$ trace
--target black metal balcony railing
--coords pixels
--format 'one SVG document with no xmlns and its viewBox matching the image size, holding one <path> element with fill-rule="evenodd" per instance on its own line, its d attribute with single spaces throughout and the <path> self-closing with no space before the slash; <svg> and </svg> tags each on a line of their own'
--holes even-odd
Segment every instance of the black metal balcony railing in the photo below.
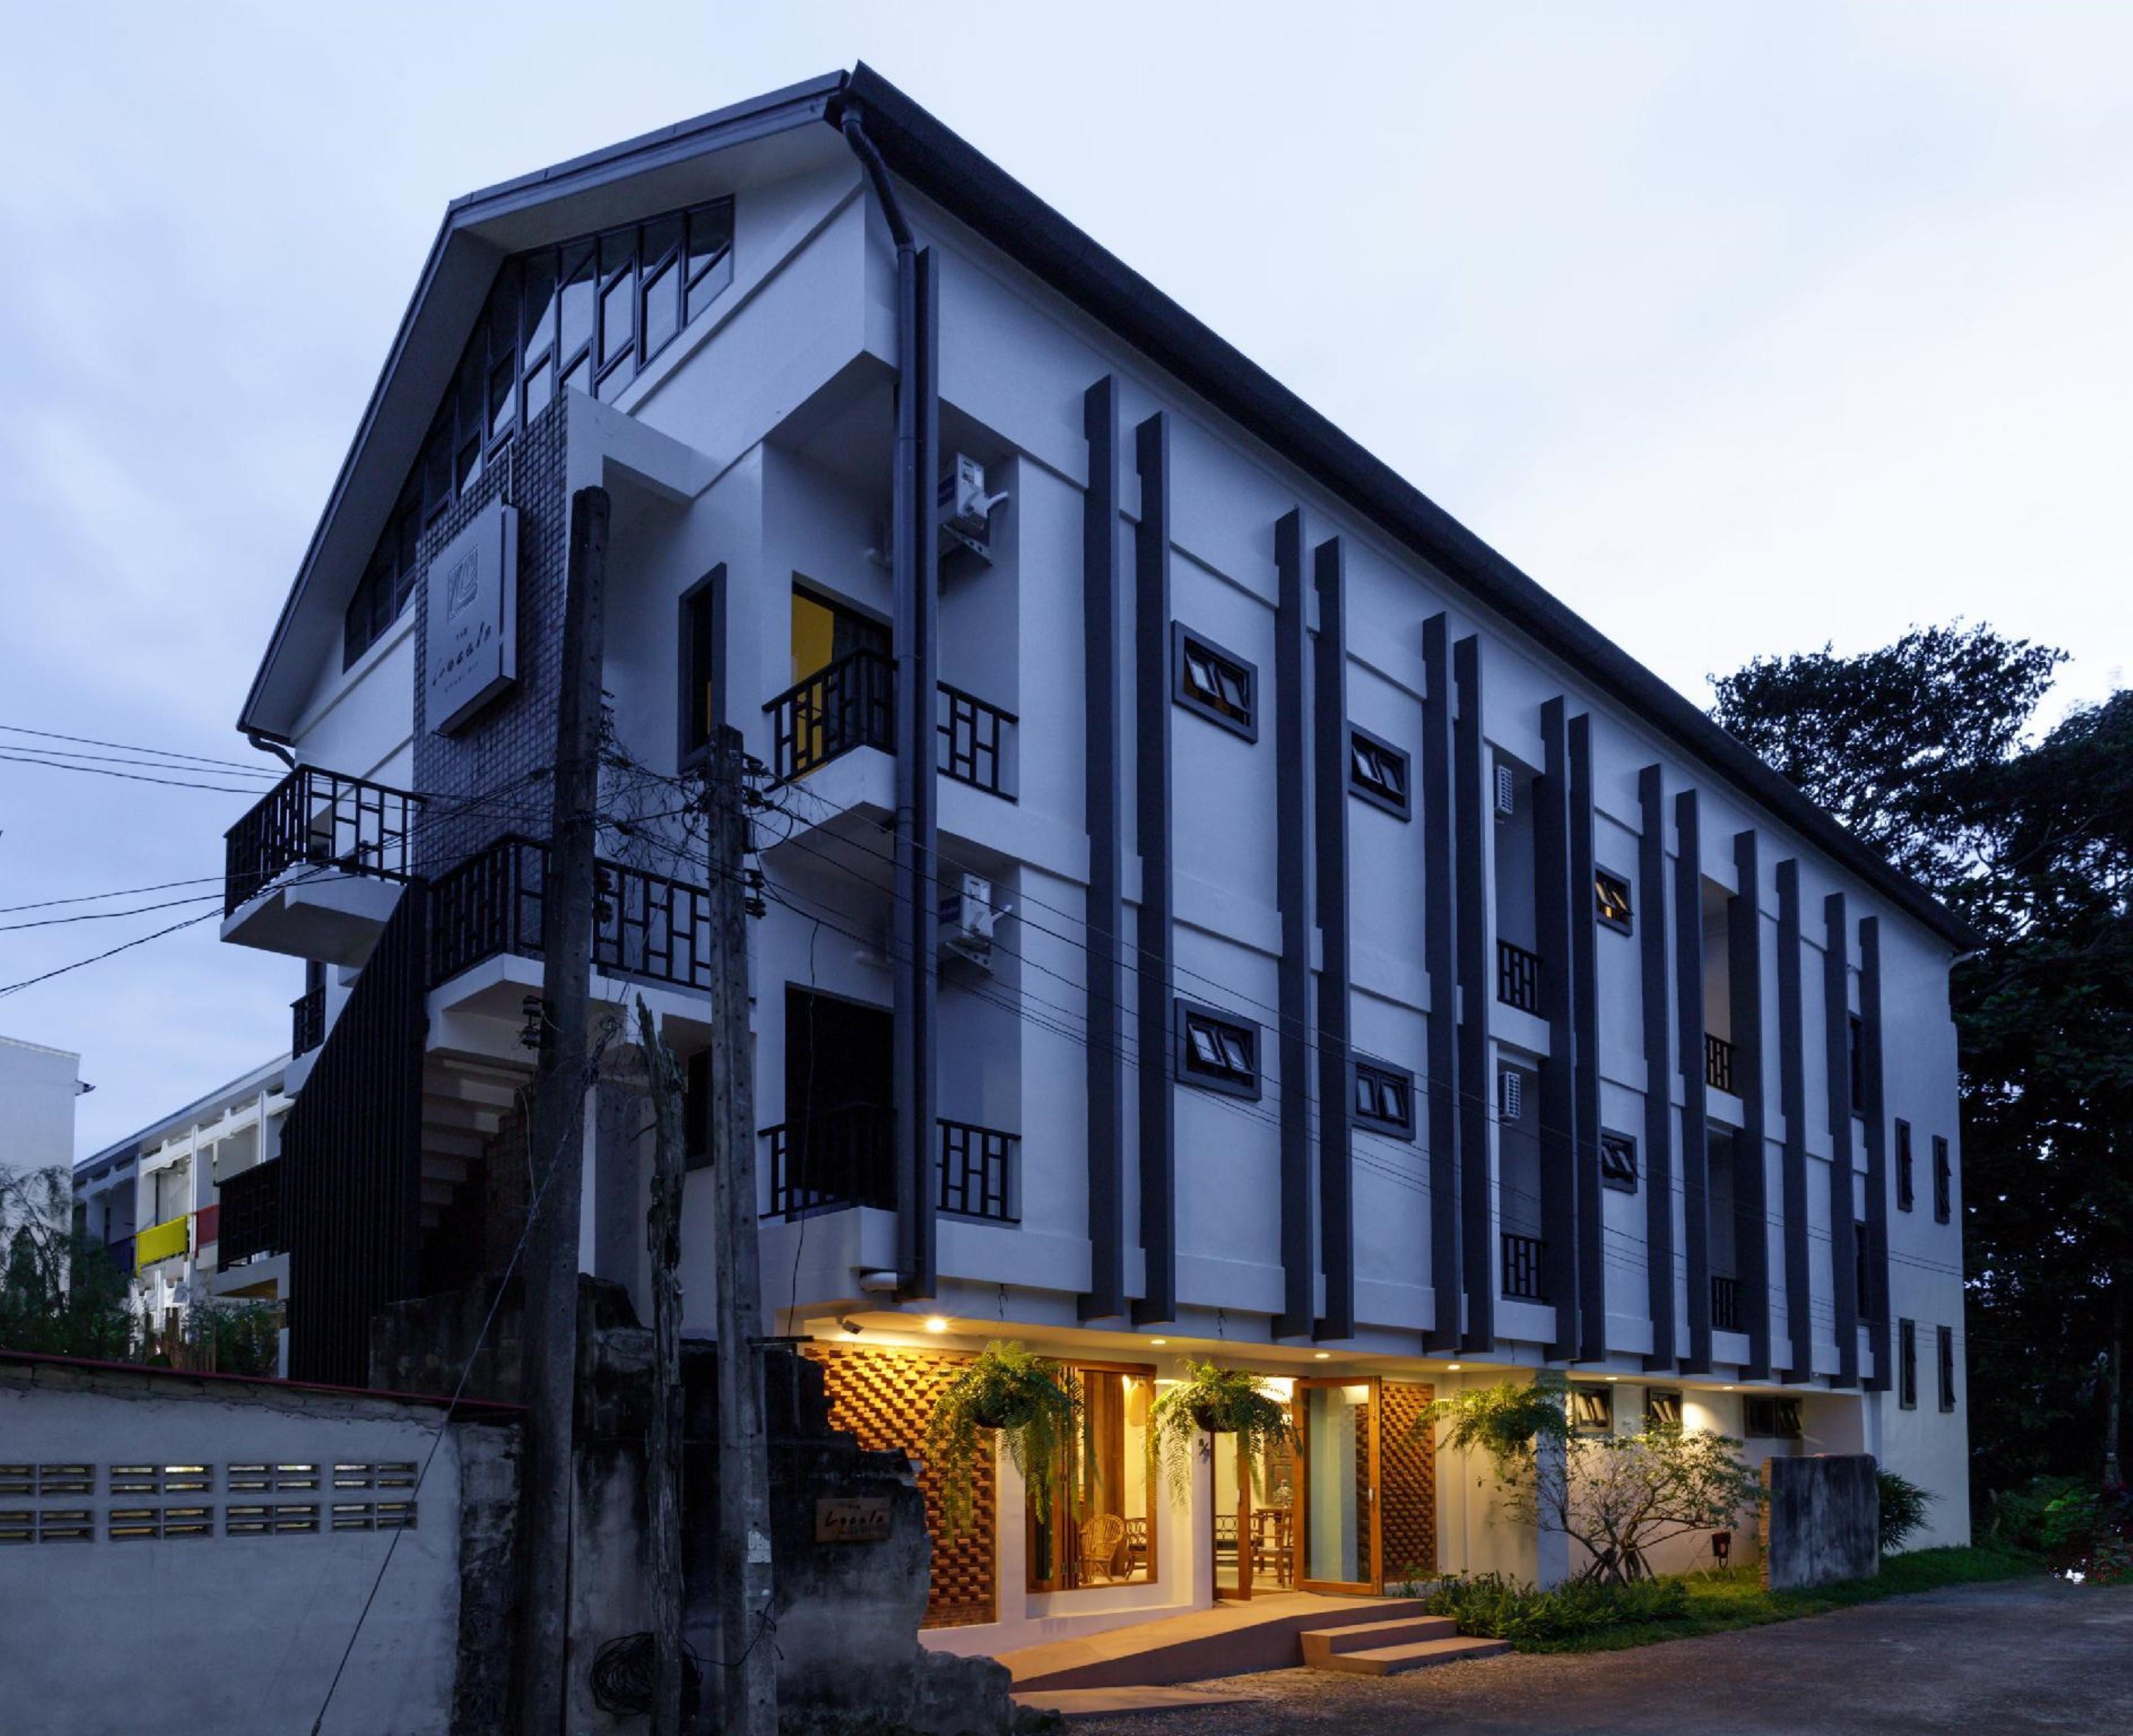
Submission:
<svg viewBox="0 0 2133 1736">
<path fill-rule="evenodd" d="M 945 1119 L 940 1122 L 940 1149 L 937 1206 L 941 1211 L 1004 1222 L 1019 1221 L 1010 1208 L 1009 1189 L 1014 1152 L 1018 1137 L 1000 1130 Z"/>
<path fill-rule="evenodd" d="M 1540 959 L 1535 953 L 1508 940 L 1500 939 L 1497 944 L 1498 957 L 1497 998 L 1515 1009 L 1537 1014 L 1540 1012 Z"/>
<path fill-rule="evenodd" d="M 1706 1080 L 1710 1087 L 1731 1093 L 1735 1091 L 1735 1047 L 1730 1041 L 1707 1032 L 1704 1040 Z"/>
<path fill-rule="evenodd" d="M 431 886 L 429 981 L 433 987 L 493 956 L 506 953 L 539 957 L 544 945 L 546 846 L 537 840 L 508 834 L 439 877 Z M 597 865 L 593 954 L 595 967 L 609 974 L 636 976 L 686 988 L 710 990 L 715 911 L 706 889 L 604 860 Z"/>
<path fill-rule="evenodd" d="M 1501 1235 L 1503 1262 L 1503 1294 L 1509 1299 L 1543 1302 L 1547 1300 L 1543 1262 L 1545 1244 L 1541 1238 L 1506 1232 Z"/>
<path fill-rule="evenodd" d="M 291 868 L 301 863 L 334 868 L 349 873 L 398 880 L 409 878 L 408 837 L 421 800 L 406 792 L 311 767 L 295 770 L 230 829 L 225 835 L 225 916 L 234 912 Z"/>
<path fill-rule="evenodd" d="M 306 991 L 291 1002 L 291 1059 L 301 1056 L 319 1047 L 324 1040 L 325 1021 L 325 991 L 322 984 Z"/>
<path fill-rule="evenodd" d="M 779 785 L 799 777 L 860 746 L 891 750 L 893 734 L 893 665 L 886 656 L 863 648 L 830 664 L 770 700 L 763 708 L 773 719 L 773 777 Z"/>
<path fill-rule="evenodd" d="M 938 730 L 941 745 L 939 768 L 943 775 L 1010 801 L 1016 799 L 1008 786 L 1009 777 L 1004 750 L 1006 732 L 1018 724 L 1015 715 L 944 682 L 938 684 L 940 701 Z"/>
<path fill-rule="evenodd" d="M 231 1176 L 219 1185 L 221 1209 L 219 1233 L 219 1263 L 226 1267 L 242 1261 L 283 1252 L 281 1234 L 282 1171 L 278 1159 L 261 1163 Z"/>
<path fill-rule="evenodd" d="M 1714 1330 L 1736 1332 L 1745 1330 L 1743 1292 L 1740 1281 L 1734 1277 L 1714 1274 L 1712 1277 L 1712 1325 Z"/>
<path fill-rule="evenodd" d="M 895 1205 L 893 1110 L 886 1105 L 859 1103 L 821 1113 L 802 1123 L 782 1123 L 760 1131 L 768 1147 L 771 1204 L 766 1215 L 791 1219 L 859 1205 L 892 1210 Z M 1011 1171 L 1018 1135 L 973 1124 L 943 1120 L 938 1123 L 936 1205 L 943 1211 L 1003 1223 L 1018 1222 L 1010 1200 Z"/>
</svg>

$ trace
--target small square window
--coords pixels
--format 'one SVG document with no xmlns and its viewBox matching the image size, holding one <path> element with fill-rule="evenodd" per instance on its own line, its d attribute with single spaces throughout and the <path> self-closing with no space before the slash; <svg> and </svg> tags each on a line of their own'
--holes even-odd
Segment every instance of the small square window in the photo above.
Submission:
<svg viewBox="0 0 2133 1736">
<path fill-rule="evenodd" d="M 1348 787 L 1351 794 L 1404 821 L 1411 818 L 1410 764 L 1408 755 L 1390 743 L 1352 724 L 1350 728 Z"/>
<path fill-rule="evenodd" d="M 1253 665 L 1219 648 L 1203 637 L 1173 623 L 1173 697 L 1177 704 L 1251 741 L 1257 740 L 1256 671 Z"/>
<path fill-rule="evenodd" d="M 1799 1439 L 1803 1434 L 1801 1401 L 1791 1397 L 1751 1397 L 1745 1400 L 1743 1435 L 1752 1439 Z"/>
<path fill-rule="evenodd" d="M 1636 1142 L 1630 1136 L 1604 1131 L 1600 1138 L 1600 1166 L 1601 1181 L 1607 1186 L 1626 1191 L 1635 1192 L 1638 1185 L 1638 1164 Z"/>
<path fill-rule="evenodd" d="M 1683 1397 L 1678 1389 L 1647 1388 L 1645 1395 L 1644 1411 L 1644 1427 L 1647 1431 L 1661 1429 L 1679 1430 L 1683 1425 Z"/>
<path fill-rule="evenodd" d="M 1226 1094 L 1258 1099 L 1261 1089 L 1258 1066 L 1259 1027 L 1213 1008 L 1181 1000 L 1176 1004 L 1178 1075 L 1184 1082 Z"/>
<path fill-rule="evenodd" d="M 1632 931 L 1633 918 L 1630 884 L 1625 878 L 1601 868 L 1595 873 L 1595 893 L 1597 917 L 1601 924 L 1626 934 Z"/>
<path fill-rule="evenodd" d="M 1572 1386 L 1568 1394 L 1568 1420 L 1573 1432 L 1581 1435 L 1606 1435 L 1613 1431 L 1613 1391 L 1607 1386 Z"/>
<path fill-rule="evenodd" d="M 1356 1123 L 1412 1140 L 1415 1131 L 1413 1075 L 1411 1072 L 1382 1063 L 1358 1060 L 1353 1064 L 1353 1113 Z"/>
</svg>

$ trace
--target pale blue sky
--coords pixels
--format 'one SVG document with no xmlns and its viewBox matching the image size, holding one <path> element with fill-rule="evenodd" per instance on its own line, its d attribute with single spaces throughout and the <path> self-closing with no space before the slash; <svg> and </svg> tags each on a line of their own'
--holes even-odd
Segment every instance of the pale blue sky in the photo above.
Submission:
<svg viewBox="0 0 2133 1736">
<path fill-rule="evenodd" d="M 2126 416 L 2133 373 L 2133 8 L 2064 5 L 1099 5 L 1036 10 L 923 5 L 214 6 L 0 4 L 0 721 L 244 759 L 236 709 L 449 197 L 575 153 L 863 57 L 1352 433 L 1700 704 L 1705 676 L 1759 652 L 1882 642 L 1911 623 L 1962 615 L 2075 649 L 2065 696 L 2101 697 L 2133 661 Z M 281 1051 L 300 966 L 216 943 L 211 921 L 0 1001 L 0 1032 L 84 1052 L 80 1148 L 89 1151 Z M 0 905 L 213 875 L 242 797 L 111 781 L 0 762 Z M 190 913 L 184 910 L 0 934 L 0 984 L 68 962 Z"/>
</svg>

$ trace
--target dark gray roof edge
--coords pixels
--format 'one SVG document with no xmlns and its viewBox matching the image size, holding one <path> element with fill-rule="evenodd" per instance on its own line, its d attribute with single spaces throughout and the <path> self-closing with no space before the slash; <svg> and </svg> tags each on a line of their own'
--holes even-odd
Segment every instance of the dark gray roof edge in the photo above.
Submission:
<svg viewBox="0 0 2133 1736">
<path fill-rule="evenodd" d="M 1983 937 L 1687 700 L 1303 401 L 862 62 L 845 82 L 845 98 L 864 108 L 868 133 L 894 171 L 958 219 L 1053 286 L 1163 369 L 1447 574 L 1555 654 L 1585 671 L 1656 729 L 1730 779 L 1768 810 L 1959 950 L 1981 946 Z"/>
<path fill-rule="evenodd" d="M 249 1086 L 262 1084 L 289 1065 L 292 1057 L 286 1053 L 225 1083 L 90 1156 L 77 1160 L 71 1167 L 76 1176 L 108 1160 L 138 1157 L 140 1147 L 151 1138 L 157 1138 L 181 1122 L 185 1121 L 207 1105 L 238 1093 Z"/>
<path fill-rule="evenodd" d="M 528 203 L 551 199 L 686 156 L 705 153 L 772 132 L 812 122 L 844 84 L 848 75 L 838 72 L 806 80 L 462 195 L 449 203 L 386 358 L 250 685 L 237 723 L 239 732 L 285 741 L 286 735 L 259 728 L 255 720 L 267 676 L 282 647 L 323 545 L 334 523 L 388 392 L 428 299 L 447 248 L 455 233 Z"/>
</svg>

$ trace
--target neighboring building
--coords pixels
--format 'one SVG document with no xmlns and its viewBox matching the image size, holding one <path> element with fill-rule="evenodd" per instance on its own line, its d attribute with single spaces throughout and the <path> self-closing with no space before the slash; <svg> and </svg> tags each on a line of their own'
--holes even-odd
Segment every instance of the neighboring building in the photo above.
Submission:
<svg viewBox="0 0 2133 1736">
<path fill-rule="evenodd" d="M 1100 1560 L 1033 1518 L 1011 1466 L 981 1493 L 975 1533 L 940 1541 L 932 1589 L 940 1645 L 989 1651 L 1283 1584 L 1355 1588 L 1437 1567 L 1562 1572 L 1407 1431 L 1430 1394 L 1548 1364 L 1571 1369 L 1582 1424 L 1633 1429 L 1648 1412 L 1747 1434 L 1754 1455 L 1869 1450 L 1935 1492 L 1931 1541 L 1967 1539 L 1956 1059 L 1946 980 L 1965 927 L 1530 579 L 864 68 L 672 127 L 454 203 L 243 709 L 242 729 L 292 753 L 301 768 L 229 834 L 227 939 L 306 959 L 315 1053 L 277 1166 L 296 1375 L 362 1381 L 373 1309 L 500 1271 L 523 1222 L 527 997 L 537 994 L 560 616 L 575 490 L 609 492 L 604 681 L 624 771 L 609 780 L 595 988 L 608 1003 L 643 992 L 675 1051 L 701 1066 L 711 901 L 672 815 L 714 725 L 739 727 L 773 786 L 758 833 L 767 910 L 751 928 L 766 1304 L 827 1366 L 840 1418 L 869 1445 L 911 1446 L 959 1354 L 1008 1336 L 1080 1364 L 1095 1422 L 1083 1481 L 1125 1529 Z M 1176 1504 L 1144 1474 L 1148 1404 L 1186 1354 L 1264 1371 L 1296 1397 L 1303 1455 L 1247 1489 L 1226 1447 Z M 601 1088 L 585 1190 L 584 1263 L 648 1306 L 643 1108 Z M 683 1293 L 691 1331 L 712 1326 L 710 1200 L 700 1181 L 685 1209 Z M 907 274 L 844 116 L 859 117 L 920 248 Z"/>
<path fill-rule="evenodd" d="M 90 1088 L 79 1080 L 79 1055 L 0 1036 L 0 1167 L 22 1172 L 71 1166 L 74 1157 L 75 1099 Z"/>
<path fill-rule="evenodd" d="M 278 1301 L 286 1296 L 287 1262 L 257 1229 L 263 1207 L 258 1197 L 262 1182 L 272 1186 L 279 1174 L 262 1168 L 279 1155 L 282 1126 L 298 1084 L 287 1057 L 253 1070 L 81 1161 L 73 1171 L 78 1221 L 111 1250 L 114 1260 L 133 1274 L 138 1298 L 157 1330 L 175 1330 L 192 1303 L 208 1297 Z"/>
</svg>

